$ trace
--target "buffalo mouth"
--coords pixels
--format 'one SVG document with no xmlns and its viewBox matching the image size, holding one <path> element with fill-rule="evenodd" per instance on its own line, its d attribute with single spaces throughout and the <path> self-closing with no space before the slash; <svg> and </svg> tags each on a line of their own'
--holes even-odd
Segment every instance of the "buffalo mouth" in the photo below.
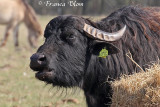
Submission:
<svg viewBox="0 0 160 107">
<path fill-rule="evenodd" d="M 52 82 L 53 74 L 53 70 L 50 70 L 46 68 L 45 69 L 39 70 L 35 75 L 36 78 L 42 81 L 51 82 Z"/>
</svg>

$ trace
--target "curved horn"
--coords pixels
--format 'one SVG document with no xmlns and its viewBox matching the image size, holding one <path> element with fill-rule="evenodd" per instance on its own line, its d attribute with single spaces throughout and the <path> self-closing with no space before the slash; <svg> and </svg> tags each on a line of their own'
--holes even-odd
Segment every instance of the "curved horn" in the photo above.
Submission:
<svg viewBox="0 0 160 107">
<path fill-rule="evenodd" d="M 105 32 L 94 27 L 85 23 L 84 26 L 83 30 L 88 33 L 91 38 L 95 38 L 105 41 L 115 41 L 121 38 L 123 35 L 126 29 L 126 25 L 121 29 L 119 31 L 111 33 Z"/>
</svg>

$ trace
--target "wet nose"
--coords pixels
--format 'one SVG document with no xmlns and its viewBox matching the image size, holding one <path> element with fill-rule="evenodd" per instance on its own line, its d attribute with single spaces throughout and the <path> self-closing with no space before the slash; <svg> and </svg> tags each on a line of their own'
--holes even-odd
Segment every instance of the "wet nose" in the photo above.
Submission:
<svg viewBox="0 0 160 107">
<path fill-rule="evenodd" d="M 36 53 L 34 54 L 30 57 L 30 68 L 35 71 L 38 71 L 42 69 L 46 66 L 46 56 L 44 54 Z"/>
</svg>

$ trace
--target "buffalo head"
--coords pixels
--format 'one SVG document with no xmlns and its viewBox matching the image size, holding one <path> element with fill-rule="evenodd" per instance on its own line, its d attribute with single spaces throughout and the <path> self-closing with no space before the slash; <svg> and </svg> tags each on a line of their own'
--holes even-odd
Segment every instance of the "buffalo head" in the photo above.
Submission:
<svg viewBox="0 0 160 107">
<path fill-rule="evenodd" d="M 81 17 L 75 16 L 59 16 L 50 21 L 46 27 L 44 34 L 45 40 L 44 45 L 40 46 L 37 52 L 31 56 L 30 68 L 38 73 L 36 73 L 36 78 L 37 78 L 48 83 L 52 83 L 55 86 L 59 86 L 68 87 L 77 86 L 82 87 L 84 82 L 83 80 L 89 61 L 89 57 L 93 55 L 98 57 L 99 53 L 104 47 L 108 50 L 109 54 L 114 54 L 119 52 L 119 49 L 115 47 L 112 43 L 113 42 L 119 40 L 122 36 L 126 28 L 125 26 L 117 32 L 111 33 L 106 32 L 99 29 L 97 24 L 87 19 Z"/>
</svg>

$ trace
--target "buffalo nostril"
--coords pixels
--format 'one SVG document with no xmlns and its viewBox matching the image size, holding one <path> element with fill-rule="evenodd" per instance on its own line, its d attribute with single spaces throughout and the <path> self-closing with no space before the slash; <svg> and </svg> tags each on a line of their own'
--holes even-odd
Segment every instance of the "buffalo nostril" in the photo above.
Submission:
<svg viewBox="0 0 160 107">
<path fill-rule="evenodd" d="M 46 59 L 47 58 L 43 55 L 42 54 L 39 58 L 39 61 L 45 61 Z"/>
<path fill-rule="evenodd" d="M 38 63 L 40 63 L 41 64 L 46 62 L 46 59 L 45 55 L 39 55 L 38 59 Z"/>
<path fill-rule="evenodd" d="M 39 71 L 37 70 L 41 69 L 46 66 L 46 56 L 42 54 L 38 53 L 34 54 L 33 54 L 30 59 L 31 59 L 30 66 L 30 68 L 34 70 L 35 71 Z"/>
</svg>

